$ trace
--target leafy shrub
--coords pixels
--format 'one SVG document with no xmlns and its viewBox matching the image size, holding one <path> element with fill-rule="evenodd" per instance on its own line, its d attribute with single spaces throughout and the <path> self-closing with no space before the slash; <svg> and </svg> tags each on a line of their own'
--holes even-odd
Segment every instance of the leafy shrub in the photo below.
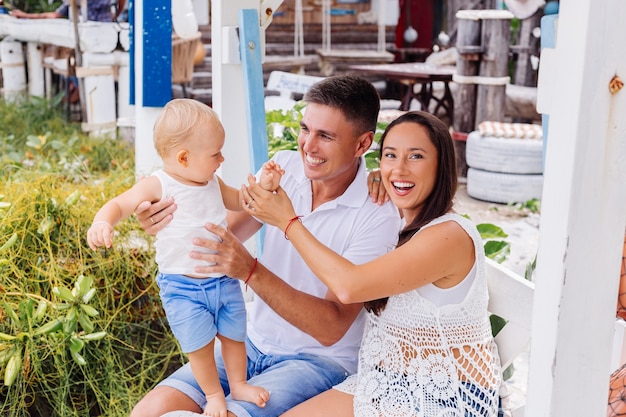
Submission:
<svg viewBox="0 0 626 417">
<path fill-rule="evenodd" d="M 23 125 L 18 116 L 24 108 L 0 103 L 0 114 L 12 120 L 13 126 L 2 123 L 0 134 L 3 164 L 0 198 L 0 368 L 4 385 L 0 389 L 0 415 L 23 416 L 127 416 L 133 406 L 146 392 L 185 360 L 170 332 L 163 314 L 153 276 L 156 270 L 152 242 L 132 219 L 117 226 L 116 248 L 108 250 L 92 251 L 86 243 L 85 236 L 96 209 L 109 199 L 135 183 L 133 150 L 123 141 L 90 138 L 71 126 L 59 123 L 54 111 L 46 118 Z M 91 287 L 84 284 L 81 292 L 71 293 L 79 282 L 93 282 L 94 293 L 84 299 Z"/>
</svg>

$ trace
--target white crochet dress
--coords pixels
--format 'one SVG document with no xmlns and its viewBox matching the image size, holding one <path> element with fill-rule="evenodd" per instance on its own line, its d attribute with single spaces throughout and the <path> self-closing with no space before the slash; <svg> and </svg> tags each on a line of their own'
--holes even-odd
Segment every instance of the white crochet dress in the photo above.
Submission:
<svg viewBox="0 0 626 417">
<path fill-rule="evenodd" d="M 483 245 L 479 234 L 472 222 L 457 214 L 445 214 L 422 228 L 450 220 L 459 223 L 474 241 L 476 256 L 476 276 L 465 299 L 459 304 L 450 304 L 438 307 L 418 294 L 416 290 L 390 297 L 386 307 L 378 316 L 368 313 L 363 340 L 360 351 L 358 372 L 334 388 L 354 395 L 354 417 L 485 417 L 498 416 L 498 388 L 501 382 L 501 373 L 498 352 L 492 337 L 487 311 L 488 296 Z"/>
</svg>

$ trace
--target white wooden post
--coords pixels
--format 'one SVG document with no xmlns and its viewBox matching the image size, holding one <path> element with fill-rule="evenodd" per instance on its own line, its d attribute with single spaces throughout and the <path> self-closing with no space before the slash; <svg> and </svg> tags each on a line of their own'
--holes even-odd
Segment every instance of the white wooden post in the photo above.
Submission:
<svg viewBox="0 0 626 417">
<path fill-rule="evenodd" d="M 137 177 L 148 175 L 161 165 L 161 161 L 153 145 L 152 134 L 153 127 L 161 108 L 157 107 L 144 107 L 143 102 L 143 71 L 144 73 L 142 54 L 143 56 L 143 24 L 144 0 L 136 0 L 134 4 L 135 10 L 134 44 L 135 46 L 134 68 L 136 76 L 135 81 L 135 110 L 136 116 L 135 139 L 135 169 Z"/>
<path fill-rule="evenodd" d="M 626 206 L 626 88 L 611 94 L 609 87 L 610 80 L 615 76 L 626 79 L 626 54 L 622 51 L 626 36 L 626 3 L 622 0 L 581 0 L 574 2 L 561 2 L 555 50 L 542 52 L 539 91 L 550 120 L 543 194 L 530 360 L 527 417 L 598 416 L 606 415 L 611 354 Z"/>
<path fill-rule="evenodd" d="M 28 76 L 29 80 L 28 83 L 29 95 L 33 96 L 42 97 L 44 96 L 44 77 L 42 45 L 40 43 L 28 42 L 27 45 L 26 55 L 28 68 Z"/>
<path fill-rule="evenodd" d="M 26 89 L 26 78 L 23 55 L 21 42 L 8 37 L 0 40 L 0 62 L 2 71 L 3 85 L 3 92 L 5 100 L 15 102 L 25 95 Z"/>
<path fill-rule="evenodd" d="M 212 71 L 213 107 L 219 115 L 224 127 L 226 134 L 225 144 L 223 150 L 225 162 L 221 167 L 221 174 L 226 183 L 236 187 L 245 182 L 250 169 L 247 138 L 247 121 L 245 117 L 244 96 L 244 87 L 241 63 L 239 56 L 239 43 L 236 30 L 238 23 L 239 10 L 244 8 L 259 9 L 260 0 L 212 0 L 212 22 L 211 26 L 212 36 Z"/>
</svg>

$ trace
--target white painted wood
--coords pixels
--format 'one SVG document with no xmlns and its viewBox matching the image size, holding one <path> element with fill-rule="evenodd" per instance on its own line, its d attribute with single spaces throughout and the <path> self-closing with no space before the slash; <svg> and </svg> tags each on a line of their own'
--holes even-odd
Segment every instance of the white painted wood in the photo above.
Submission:
<svg viewBox="0 0 626 417">
<path fill-rule="evenodd" d="M 28 68 L 28 91 L 31 96 L 44 97 L 45 93 L 44 81 L 45 79 L 43 65 L 43 56 L 41 43 L 28 42 L 26 48 L 26 56 Z"/>
<path fill-rule="evenodd" d="M 162 167 L 162 162 L 153 146 L 153 126 L 162 108 L 158 107 L 143 107 L 143 61 L 142 57 L 143 53 L 143 12 L 145 3 L 144 0 L 139 0 L 134 2 L 135 12 L 135 34 L 134 45 L 135 55 L 134 59 L 135 81 L 135 116 L 136 120 L 135 131 L 135 170 L 137 177 L 149 175 L 156 169 Z"/>
<path fill-rule="evenodd" d="M 26 94 L 26 76 L 22 48 L 22 44 L 17 40 L 8 37 L 0 41 L 0 62 L 2 71 L 3 85 L 3 92 L 4 98 L 8 101 L 13 102 L 18 100 Z"/>
<path fill-rule="evenodd" d="M 211 6 L 212 14 L 212 43 L 213 107 L 219 115 L 224 127 L 226 134 L 225 144 L 223 150 L 225 161 L 221 168 L 221 176 L 227 184 L 234 186 L 244 183 L 249 172 L 249 155 L 247 141 L 247 123 L 245 119 L 243 81 L 241 63 L 225 63 L 224 58 L 225 50 L 229 50 L 234 45 L 223 45 L 220 41 L 225 28 L 238 27 L 238 14 L 240 9 L 245 8 L 257 9 L 261 3 L 257 0 L 212 0 Z M 234 41 L 231 36 L 229 40 Z"/>
<path fill-rule="evenodd" d="M 31 19 L 1 18 L 0 23 L 0 36 L 10 36 L 25 42 L 34 42 L 57 45 L 69 48 L 75 48 L 74 32 L 71 22 L 67 19 Z M 99 52 L 104 53 L 113 51 L 117 47 L 119 27 L 117 23 L 95 22 L 78 23 L 81 52 Z"/>
<path fill-rule="evenodd" d="M 621 319 L 617 319 L 615 324 L 612 355 L 611 358 L 611 364 L 610 368 L 612 373 L 621 366 L 626 363 L 626 321 Z"/>
<path fill-rule="evenodd" d="M 119 38 L 119 43 L 123 51 L 129 51 L 130 47 L 130 27 L 128 22 L 120 22 L 119 25 L 120 25 Z"/>
<path fill-rule="evenodd" d="M 534 285 L 529 281 L 502 266 L 491 259 L 487 259 L 486 268 L 489 291 L 489 311 L 507 320 L 507 324 L 495 338 L 498 348 L 503 369 L 509 366 L 520 354 L 526 350 L 530 342 L 533 305 Z"/>
<path fill-rule="evenodd" d="M 561 2 L 556 45 L 556 67 L 549 76 L 554 91 L 547 142 L 545 179 L 543 195 L 530 358 L 527 415 L 534 417 L 605 415 L 619 273 L 619 262 L 623 245 L 624 215 L 626 207 L 626 117 L 626 94 L 623 90 L 612 96 L 607 86 L 615 74 L 626 74 L 626 56 L 623 52 L 623 42 L 626 37 L 626 4 L 623 0 Z"/>
<path fill-rule="evenodd" d="M 198 25 L 208 25 L 210 22 L 210 1 L 206 0 L 193 0 L 193 7 Z"/>
<path fill-rule="evenodd" d="M 269 76 L 266 87 L 267 90 L 278 91 L 280 95 L 292 98 L 294 93 L 303 94 L 309 90 L 313 84 L 323 79 L 323 77 L 312 76 L 301 74 L 297 74 L 281 71 L 272 71 Z"/>
<path fill-rule="evenodd" d="M 87 121 L 83 121 L 83 131 L 88 131 L 96 136 L 105 135 L 115 136 L 116 126 L 116 110 L 115 83 L 112 66 L 91 66 L 85 69 L 86 73 L 92 72 L 101 74 L 97 75 L 92 75 L 84 77 L 85 97 L 85 105 Z M 77 67 L 77 76 L 82 75 Z"/>
<path fill-rule="evenodd" d="M 128 52 L 117 50 L 107 54 L 103 54 L 87 53 L 83 54 L 83 59 L 84 67 L 99 66 L 108 66 L 117 68 L 118 75 L 117 80 L 118 86 L 117 91 L 118 95 L 117 102 L 117 113 L 118 117 L 134 117 L 134 108 L 129 104 L 130 92 L 130 83 L 129 62 L 130 58 Z"/>
</svg>

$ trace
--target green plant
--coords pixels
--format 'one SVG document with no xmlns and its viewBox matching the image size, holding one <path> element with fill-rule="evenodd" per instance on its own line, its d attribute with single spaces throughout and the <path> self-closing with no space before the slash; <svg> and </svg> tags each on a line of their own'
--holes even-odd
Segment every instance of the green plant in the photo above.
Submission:
<svg viewBox="0 0 626 417">
<path fill-rule="evenodd" d="M 484 244 L 485 254 L 488 258 L 492 259 L 499 263 L 504 262 L 510 253 L 510 243 L 503 240 L 498 240 L 508 237 L 501 227 L 488 223 L 482 223 L 477 225 L 477 228 L 482 238 L 485 242 Z"/>
<path fill-rule="evenodd" d="M 69 124 L 44 100 L 13 104 L 0 101 L 0 156 L 3 168 L 0 172 L 0 341 L 0 415 L 23 416 L 127 416 L 135 403 L 152 387 L 184 362 L 184 357 L 166 323 L 153 277 L 156 270 L 151 239 L 145 236 L 134 219 L 124 222 L 116 228 L 118 243 L 114 249 L 93 251 L 86 245 L 85 234 L 96 210 L 104 201 L 130 187 L 135 181 L 133 150 L 124 141 L 89 137 L 75 124 Z"/>
<path fill-rule="evenodd" d="M 63 3 L 59 0 L 52 1 L 46 0 L 10 0 L 6 2 L 13 8 L 15 8 L 31 13 L 35 13 L 53 11 Z"/>
<path fill-rule="evenodd" d="M 512 203 L 509 205 L 521 211 L 538 214 L 541 210 L 541 200 L 534 198 L 524 202 Z"/>
<path fill-rule="evenodd" d="M 270 158 L 277 152 L 281 150 L 298 150 L 297 139 L 299 132 L 302 114 L 305 104 L 304 102 L 297 102 L 291 110 L 275 110 L 266 112 L 266 119 L 268 139 L 268 154 Z"/>
</svg>

